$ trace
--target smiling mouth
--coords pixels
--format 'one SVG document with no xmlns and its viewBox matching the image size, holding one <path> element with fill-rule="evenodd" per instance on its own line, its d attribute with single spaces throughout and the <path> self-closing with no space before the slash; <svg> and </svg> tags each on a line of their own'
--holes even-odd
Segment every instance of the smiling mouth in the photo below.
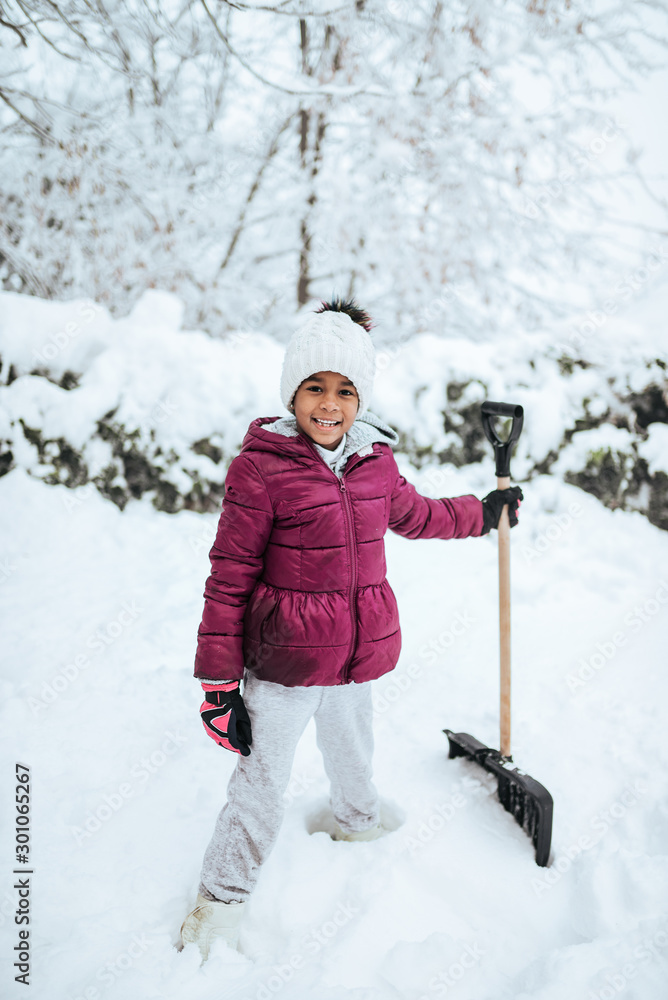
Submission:
<svg viewBox="0 0 668 1000">
<path fill-rule="evenodd" d="M 322 419 L 313 417 L 313 421 L 315 422 L 317 426 L 323 429 L 331 429 L 339 425 L 342 422 L 339 420 L 335 421 L 327 420 Z"/>
</svg>

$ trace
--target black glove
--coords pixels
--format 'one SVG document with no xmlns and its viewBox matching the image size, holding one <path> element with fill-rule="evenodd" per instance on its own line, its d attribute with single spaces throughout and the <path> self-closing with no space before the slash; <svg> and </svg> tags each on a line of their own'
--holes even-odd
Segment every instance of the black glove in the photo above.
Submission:
<svg viewBox="0 0 668 1000">
<path fill-rule="evenodd" d="M 493 528 L 497 528 L 501 514 L 504 505 L 508 505 L 509 521 L 510 527 L 514 527 L 518 522 L 518 515 L 517 511 L 521 500 L 525 498 L 519 486 L 515 486 L 502 490 L 497 489 L 491 492 L 482 500 L 483 510 L 483 528 L 481 534 L 486 534 Z"/>
<path fill-rule="evenodd" d="M 252 737 L 250 720 L 239 689 L 239 681 L 231 681 L 218 684 L 202 682 L 202 687 L 205 693 L 205 700 L 199 708 L 206 733 L 219 745 L 243 756 L 248 756 L 251 752 Z"/>
</svg>

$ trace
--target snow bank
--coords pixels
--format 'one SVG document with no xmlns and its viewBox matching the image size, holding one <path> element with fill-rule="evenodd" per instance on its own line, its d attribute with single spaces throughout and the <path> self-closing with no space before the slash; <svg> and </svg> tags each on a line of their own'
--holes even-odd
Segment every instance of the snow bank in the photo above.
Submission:
<svg viewBox="0 0 668 1000">
<path fill-rule="evenodd" d="M 159 510 L 216 510 L 222 496 L 225 471 L 253 418 L 284 413 L 278 390 L 283 348 L 263 333 L 239 331 L 222 341 L 195 331 L 180 330 L 184 306 L 174 295 L 147 291 L 130 315 L 116 321 L 93 302 L 50 303 L 9 293 L 0 294 L 1 418 L 0 472 L 17 466 L 48 483 L 62 483 L 76 490 L 95 488 L 123 508 L 131 499 L 146 496 Z M 662 429 L 668 426 L 667 349 L 654 325 L 643 328 L 609 317 L 603 339 L 565 332 L 516 336 L 484 343 L 428 333 L 388 345 L 377 332 L 377 375 L 372 408 L 400 432 L 399 452 L 415 468 L 431 466 L 434 491 L 459 468 L 470 467 L 483 489 L 493 478 L 491 450 L 482 432 L 478 405 L 486 398 L 509 400 L 525 406 L 525 427 L 511 465 L 514 477 L 523 482 L 550 471 L 591 492 L 609 506 L 642 510 L 659 526 L 668 528 L 668 464 Z"/>
<path fill-rule="evenodd" d="M 198 487 L 223 484 L 225 466 L 236 452 L 249 423 L 249 413 L 278 412 L 280 404 L 275 375 L 283 354 L 278 345 L 263 334 L 241 332 L 226 341 L 215 341 L 201 332 L 179 330 L 184 307 L 176 297 L 160 292 L 147 292 L 128 317 L 113 322 L 106 311 L 90 303 L 51 304 L 8 293 L 1 295 L 0 352 L 7 385 L 1 387 L 3 414 L 0 432 L 15 456 L 15 462 L 35 476 L 74 487 L 93 481 L 107 496 L 117 484 L 124 504 L 130 495 L 152 494 L 169 484 L 173 492 L 187 498 Z M 155 475 L 144 484 L 133 482 L 132 461 L 139 455 Z"/>
</svg>

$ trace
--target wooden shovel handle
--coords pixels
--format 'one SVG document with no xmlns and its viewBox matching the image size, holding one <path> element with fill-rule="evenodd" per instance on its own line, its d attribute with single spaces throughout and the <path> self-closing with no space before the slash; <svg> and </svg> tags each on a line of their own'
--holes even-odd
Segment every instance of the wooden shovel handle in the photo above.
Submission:
<svg viewBox="0 0 668 1000">
<path fill-rule="evenodd" d="M 506 504 L 502 510 L 498 526 L 499 588 L 499 626 L 500 648 L 500 754 L 507 757 L 511 757 L 511 697 L 510 596 L 510 529 L 508 507 Z M 497 477 L 497 488 L 502 490 L 510 487 L 510 477 Z"/>
</svg>

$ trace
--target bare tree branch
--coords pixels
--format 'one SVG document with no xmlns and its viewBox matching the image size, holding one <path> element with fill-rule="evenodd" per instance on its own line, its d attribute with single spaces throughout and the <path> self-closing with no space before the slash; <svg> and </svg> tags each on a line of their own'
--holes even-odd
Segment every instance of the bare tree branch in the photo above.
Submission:
<svg viewBox="0 0 668 1000">
<path fill-rule="evenodd" d="M 242 12 L 267 12 L 292 17 L 299 19 L 306 18 L 318 18 L 325 19 L 334 17 L 347 11 L 350 7 L 343 5 L 324 11 L 315 10 L 305 11 L 301 10 L 297 11 L 280 9 L 288 6 L 289 0 L 276 6 L 264 5 L 253 5 L 245 3 L 233 3 L 228 0 L 223 0 L 227 5 Z"/>
<path fill-rule="evenodd" d="M 47 3 L 54 9 L 58 16 L 66 25 L 84 44 L 90 51 L 90 46 L 86 37 L 65 15 L 60 8 L 53 0 L 46 0 Z"/>
<path fill-rule="evenodd" d="M 34 131 L 45 141 L 54 146 L 59 146 L 60 144 L 51 134 L 36 122 L 24 114 L 7 96 L 4 90 L 0 87 L 0 99 L 27 125 Z"/>
<path fill-rule="evenodd" d="M 29 293 L 44 299 L 48 299 L 53 297 L 53 289 L 50 289 L 42 280 L 33 268 L 25 261 L 19 261 L 11 252 L 4 248 L 0 248 L 0 255 L 8 264 L 12 273 L 17 275 L 28 289 Z"/>
<path fill-rule="evenodd" d="M 274 137 L 270 145 L 266 155 L 257 172 L 240 213 L 223 261 L 218 269 L 218 273 L 224 270 L 231 258 L 243 230 L 246 218 L 251 204 L 259 189 L 265 170 L 279 149 L 279 140 L 297 114 L 294 112 L 287 117 Z"/>
<path fill-rule="evenodd" d="M 77 57 L 63 51 L 43 33 L 37 21 L 32 17 L 31 13 L 27 10 L 23 0 L 16 0 L 16 2 L 25 15 L 29 20 L 37 32 L 47 45 L 64 58 L 74 61 L 79 61 Z"/>
<path fill-rule="evenodd" d="M 19 27 L 15 25 L 0 18 L 0 25 L 8 28 L 15 32 L 19 37 L 21 44 L 25 47 L 27 47 L 27 42 L 25 37 Z"/>
<path fill-rule="evenodd" d="M 208 8 L 205 0 L 199 0 L 212 23 L 217 34 L 237 61 L 252 75 L 263 84 L 284 93 L 294 96 L 327 96 L 337 92 L 330 88 L 323 86 L 313 89 L 296 89 L 287 87 L 269 80 L 257 71 L 236 51 L 220 28 L 215 18 Z M 346 96 L 351 97 L 364 93 L 377 97 L 391 97 L 391 93 L 370 91 L 363 88 L 355 88 L 346 93 Z"/>
<path fill-rule="evenodd" d="M 296 96 L 303 93 L 313 93 L 310 91 L 299 91 L 284 87 L 269 80 L 264 77 L 253 68 L 232 46 L 228 39 L 220 28 L 215 18 L 208 8 L 205 0 L 200 1 L 216 32 L 229 51 L 245 69 L 261 82 L 266 85 L 283 92 Z"/>
</svg>

